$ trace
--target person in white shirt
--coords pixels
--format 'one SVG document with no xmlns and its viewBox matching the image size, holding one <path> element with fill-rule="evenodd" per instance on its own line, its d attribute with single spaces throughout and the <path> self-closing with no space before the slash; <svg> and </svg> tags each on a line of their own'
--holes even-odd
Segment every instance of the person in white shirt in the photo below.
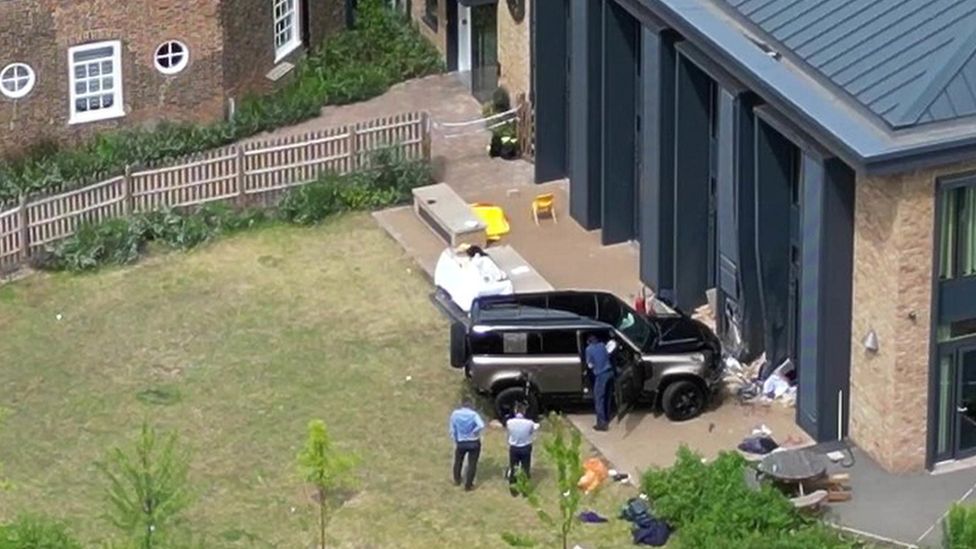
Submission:
<svg viewBox="0 0 976 549">
<path fill-rule="evenodd" d="M 515 415 L 506 421 L 506 425 L 509 447 L 509 463 L 508 476 L 511 494 L 517 496 L 518 492 L 515 486 L 517 479 L 516 470 L 521 468 L 529 479 L 531 475 L 531 465 L 532 447 L 535 432 L 539 429 L 540 425 L 525 417 L 525 406 L 522 402 L 515 406 Z"/>
</svg>

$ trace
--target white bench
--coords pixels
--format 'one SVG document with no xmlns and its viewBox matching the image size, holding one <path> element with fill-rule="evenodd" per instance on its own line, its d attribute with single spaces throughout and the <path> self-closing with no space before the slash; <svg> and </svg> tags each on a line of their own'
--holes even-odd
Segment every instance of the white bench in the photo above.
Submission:
<svg viewBox="0 0 976 549">
<path fill-rule="evenodd" d="M 466 202 L 445 183 L 432 185 L 412 189 L 415 212 L 433 231 L 452 247 L 467 244 L 482 247 L 487 245 L 485 224 L 474 212 Z"/>
</svg>

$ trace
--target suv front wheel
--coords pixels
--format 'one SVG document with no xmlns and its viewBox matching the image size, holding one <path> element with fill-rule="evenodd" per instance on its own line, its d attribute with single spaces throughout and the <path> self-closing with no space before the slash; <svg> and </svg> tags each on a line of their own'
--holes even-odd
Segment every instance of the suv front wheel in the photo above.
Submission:
<svg viewBox="0 0 976 549">
<path fill-rule="evenodd" d="M 537 396 L 535 391 L 529 390 L 527 394 L 525 387 L 519 386 L 509 387 L 498 392 L 494 398 L 494 405 L 496 416 L 499 420 L 504 421 L 513 415 L 516 403 L 522 402 L 527 405 L 526 414 L 527 418 L 534 419 L 537 417 L 539 409 Z"/>
<path fill-rule="evenodd" d="M 690 420 L 701 414 L 705 405 L 705 394 L 699 384 L 689 380 L 678 380 L 667 385 L 662 396 L 662 407 L 666 416 L 671 420 L 677 422 Z"/>
</svg>

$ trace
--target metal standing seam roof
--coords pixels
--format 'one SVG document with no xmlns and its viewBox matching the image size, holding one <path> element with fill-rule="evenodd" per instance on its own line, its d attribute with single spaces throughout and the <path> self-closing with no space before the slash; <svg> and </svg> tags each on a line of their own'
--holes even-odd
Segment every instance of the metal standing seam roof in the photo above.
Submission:
<svg viewBox="0 0 976 549">
<path fill-rule="evenodd" d="M 976 113 L 976 0 L 721 0 L 811 68 L 897 130 L 926 123 L 952 120 Z"/>
</svg>

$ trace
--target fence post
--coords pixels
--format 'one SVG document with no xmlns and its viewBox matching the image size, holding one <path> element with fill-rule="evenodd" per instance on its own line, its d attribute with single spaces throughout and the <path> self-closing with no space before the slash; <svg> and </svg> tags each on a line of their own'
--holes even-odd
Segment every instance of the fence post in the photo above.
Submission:
<svg viewBox="0 0 976 549">
<path fill-rule="evenodd" d="M 246 189 L 245 156 L 243 147 L 237 144 L 236 149 L 235 167 L 236 173 L 237 197 L 238 206 L 243 208 L 246 204 Z"/>
<path fill-rule="evenodd" d="M 19 203 L 18 219 L 20 235 L 20 258 L 22 262 L 26 262 L 29 258 L 30 254 L 29 229 L 29 223 L 27 207 L 28 203 L 26 195 L 20 194 Z"/>
<path fill-rule="evenodd" d="M 421 118 L 421 125 L 422 139 L 421 143 L 422 155 L 423 160 L 427 162 L 431 162 L 431 122 L 430 115 L 427 111 L 423 111 Z"/>
<path fill-rule="evenodd" d="M 131 216 L 134 210 L 133 205 L 134 200 L 133 193 L 132 171 L 131 164 L 126 164 L 123 179 L 123 212 L 126 217 Z"/>
<path fill-rule="evenodd" d="M 358 132 L 355 126 L 348 126 L 348 143 L 349 171 L 353 172 L 359 169 L 359 157 L 358 136 Z"/>
</svg>

